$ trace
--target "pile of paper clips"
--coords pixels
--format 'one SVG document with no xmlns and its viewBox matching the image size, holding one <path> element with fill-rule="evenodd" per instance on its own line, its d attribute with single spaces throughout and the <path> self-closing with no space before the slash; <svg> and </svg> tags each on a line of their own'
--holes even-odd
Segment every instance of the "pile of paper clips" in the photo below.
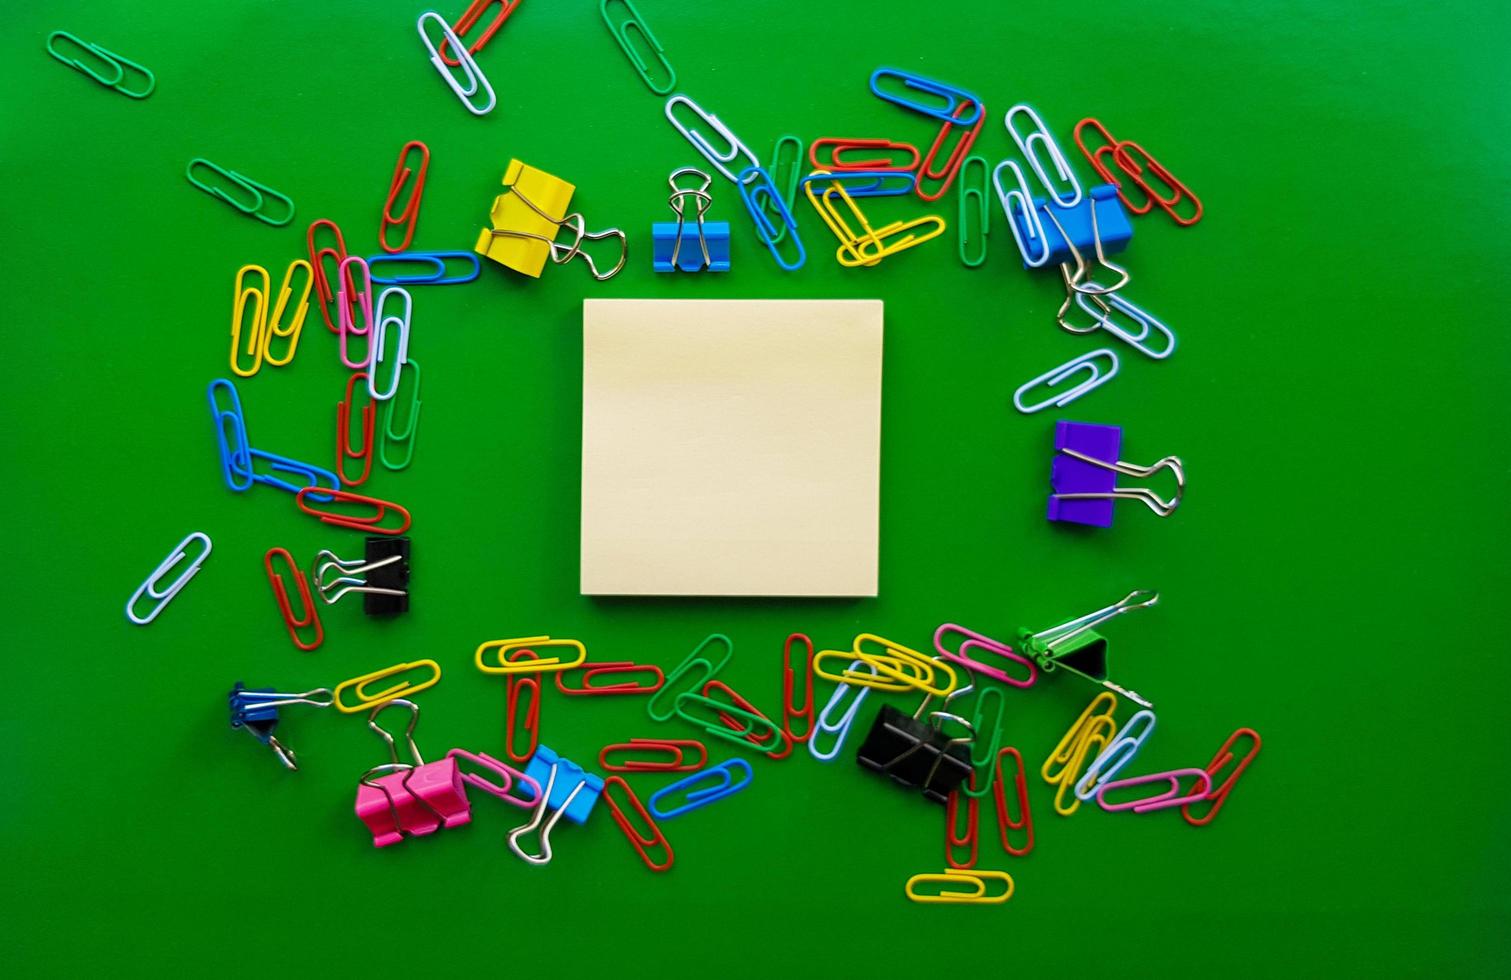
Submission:
<svg viewBox="0 0 1511 980">
<path fill-rule="evenodd" d="M 980 868 L 979 801 L 993 797 L 1003 865 L 1035 846 L 1025 761 L 1001 730 L 1007 690 L 1032 687 L 1041 675 L 1064 670 L 1102 687 L 1039 769 L 1062 816 L 1093 800 L 1102 810 L 1144 813 L 1176 808 L 1195 827 L 1212 821 L 1261 747 L 1256 732 L 1239 727 L 1205 766 L 1123 777 L 1156 725 L 1150 701 L 1110 681 L 1101 623 L 1159 599 L 1136 591 L 1118 602 L 1046 630 L 1020 630 L 1009 643 L 950 622 L 937 627 L 929 654 L 865 632 L 844 649 L 819 649 L 801 632 L 784 643 L 780 714 L 763 711 L 718 676 L 734 654 L 728 636 L 711 634 L 672 670 L 625 661 L 589 662 L 583 642 L 540 635 L 484 642 L 473 654 L 478 671 L 505 679 L 505 760 L 457 748 L 427 764 L 416 746 L 417 695 L 441 680 L 435 660 L 401 663 L 311 691 L 288 693 L 236 684 L 228 696 L 230 719 L 296 770 L 296 754 L 275 734 L 286 708 L 309 707 L 366 715 L 387 756 L 358 777 L 354 809 L 379 848 L 471 821 L 468 786 L 529 814 L 506 838 L 512 852 L 531 864 L 548 863 L 557 822 L 584 823 L 601 799 L 633 849 L 653 872 L 671 869 L 675 856 L 662 824 L 748 788 L 755 770 L 740 754 L 711 763 L 709 748 L 723 745 L 774 761 L 790 758 L 800 743 L 820 763 L 836 760 L 869 697 L 922 698 L 910 712 L 882 704 L 854 753 L 859 767 L 944 807 L 946 870 L 907 878 L 904 893 L 916 902 L 1000 903 L 1012 896 L 1014 879 L 1002 868 Z M 326 635 L 320 609 L 357 593 L 368 616 L 401 616 L 409 609 L 411 513 L 397 503 L 352 492 L 380 469 L 401 472 L 413 461 L 420 412 L 420 365 L 409 353 L 415 289 L 475 282 L 484 257 L 525 277 L 580 258 L 596 281 L 610 279 L 625 266 L 629 240 L 619 228 L 590 232 L 581 213 L 570 210 L 574 184 L 512 159 L 471 251 L 412 251 L 430 164 L 429 147 L 413 140 L 402 147 L 380 210 L 376 253 L 352 256 L 341 227 L 323 217 L 308 225 L 306 254 L 289 260 L 276 294 L 267 266 L 245 263 L 234 276 L 228 366 L 244 382 L 294 360 L 312 300 L 317 305 L 345 373 L 335 418 L 331 469 L 255 447 L 235 382 L 211 380 L 208 396 L 222 479 L 237 494 L 261 485 L 291 493 L 297 509 L 331 527 L 365 533 L 361 556 L 321 548 L 306 572 L 285 547 L 272 547 L 262 556 L 275 607 L 293 646 L 312 652 Z M 969 156 L 988 116 L 983 100 L 968 91 L 895 69 L 876 69 L 869 88 L 936 129 L 928 150 L 888 137 L 825 137 L 805 142 L 782 134 L 765 166 L 723 122 L 676 89 L 676 72 L 631 0 L 601 0 L 602 18 L 671 123 L 740 196 L 759 238 L 782 270 L 797 270 L 807 259 L 793 211 L 799 189 L 836 239 L 835 259 L 844 267 L 869 267 L 946 232 L 939 214 L 874 223 L 856 201 L 909 195 L 930 203 L 958 188 L 958 256 L 968 268 L 983 265 L 991 223 L 985 193 L 989 176 L 1026 270 L 1058 265 L 1067 295 L 1055 318 L 1070 333 L 1104 331 L 1154 360 L 1174 353 L 1175 334 L 1121 294 L 1131 275 L 1110 259 L 1132 240 L 1131 217 L 1159 209 L 1183 227 L 1201 219 L 1202 202 L 1136 141 L 1118 139 L 1094 117 L 1078 122 L 1073 139 L 1104 183 L 1085 188 L 1038 112 L 1024 103 L 1009 108 L 1003 125 L 1044 193 L 1036 194 L 1020 161 Z M 1119 427 L 1058 422 L 1048 519 L 1108 527 L 1115 499 L 1139 499 L 1162 517 L 1174 511 L 1184 488 L 1184 465 L 1172 455 L 1146 467 L 1121 461 Z M 682 725 L 681 737 L 643 736 L 601 747 L 595 772 L 539 743 L 543 681 L 549 673 L 562 696 L 644 696 L 649 723 Z M 652 224 L 652 269 L 668 273 L 728 272 L 731 266 L 730 224 L 706 219 L 714 200 L 712 174 L 684 166 L 669 174 L 671 221 Z M 486 115 L 498 100 L 476 59 L 520 0 L 475 0 L 454 26 L 430 10 L 416 24 L 435 67 L 471 113 Z M 248 216 L 277 227 L 293 221 L 293 199 L 233 170 L 196 157 L 185 170 L 191 184 Z M 211 537 L 196 530 L 179 543 L 127 600 L 126 617 L 149 625 L 199 571 L 212 551 Z M 129 98 L 146 99 L 157 85 L 150 70 L 74 35 L 56 31 L 46 42 L 49 54 Z M 1024 413 L 1065 404 L 1115 375 L 1118 355 L 1102 347 L 1019 387 L 1013 402 Z M 1164 468 L 1177 482 L 1173 498 L 1114 485 L 1117 474 L 1147 477 Z M 379 723 L 394 707 L 405 711 L 402 739 Z M 612 265 L 587 254 L 611 239 L 620 247 Z M 835 685 L 815 711 L 815 678 Z M 1119 723 L 1119 695 L 1140 707 Z M 1034 405 L 1024 397 L 1042 384 L 1052 394 Z M 1056 387 L 1084 369 L 1091 376 L 1068 390 Z M 653 789 L 640 781 L 685 774 Z"/>
</svg>

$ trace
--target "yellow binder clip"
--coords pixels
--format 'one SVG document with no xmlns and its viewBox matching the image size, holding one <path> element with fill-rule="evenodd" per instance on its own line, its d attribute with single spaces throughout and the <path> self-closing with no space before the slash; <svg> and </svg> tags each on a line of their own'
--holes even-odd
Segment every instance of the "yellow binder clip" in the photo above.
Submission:
<svg viewBox="0 0 1511 980">
<path fill-rule="evenodd" d="M 918 683 L 925 679 L 927 668 L 914 661 L 880 654 L 874 655 L 864 662 L 873 664 L 883 660 L 906 676 L 904 680 L 897 680 L 871 673 L 849 669 L 858 659 L 853 650 L 823 650 L 815 653 L 813 660 L 813 673 L 817 676 L 837 683 L 889 692 L 904 692 L 918 689 Z M 825 669 L 824 662 L 838 659 L 846 666 L 839 674 Z"/>
<path fill-rule="evenodd" d="M 333 696 L 333 706 L 343 713 L 353 714 L 365 711 L 398 698 L 407 698 L 436 684 L 441 676 L 441 669 L 435 660 L 425 659 L 409 663 L 402 663 L 344 681 L 335 688 Z M 402 680 L 382 692 L 370 693 L 366 690 L 367 684 L 422 668 L 430 673 L 429 678 L 418 683 Z M 350 688 L 358 703 L 345 704 L 342 695 Z"/>
<path fill-rule="evenodd" d="M 906 896 L 912 901 L 918 903 L 988 904 L 998 904 L 1006 902 L 1014 892 L 1014 881 L 1007 872 L 994 870 L 963 870 L 947 869 L 941 874 L 917 874 L 908 879 L 905 888 Z M 1000 894 L 988 894 L 988 880 L 1003 882 L 1004 888 Z M 969 891 L 952 890 L 944 887 L 959 884 L 973 884 L 973 889 Z M 921 884 L 942 886 L 931 892 L 919 892 L 916 887 Z"/>
<path fill-rule="evenodd" d="M 478 669 L 484 673 L 506 675 L 562 671 L 580 666 L 587 661 L 585 647 L 580 641 L 569 639 L 553 639 L 548 636 L 537 636 L 484 642 L 475 650 L 475 662 Z M 534 652 L 546 647 L 571 647 L 576 649 L 576 658 L 564 661 L 559 657 L 540 657 L 532 660 L 510 661 L 509 656 L 513 650 L 528 649 Z M 485 655 L 490 651 L 497 651 L 499 663 L 495 666 L 485 663 Z"/>
<path fill-rule="evenodd" d="M 495 197 L 490 213 L 491 227 L 480 232 L 474 251 L 515 271 L 535 278 L 539 277 L 552 251 L 551 246 L 560 224 L 567 214 L 576 186 L 546 172 L 511 158 L 502 180 L 507 192 Z M 496 231 L 514 234 L 496 235 Z"/>
<path fill-rule="evenodd" d="M 908 687 L 935 696 L 944 697 L 958 688 L 958 677 L 954 669 L 940 657 L 930 657 L 874 634 L 862 633 L 855 638 L 853 653 L 856 657 L 877 668 L 878 676 L 886 676 L 905 683 Z M 866 649 L 867 644 L 882 647 L 881 653 Z"/>
<path fill-rule="evenodd" d="M 1077 810 L 1081 801 L 1074 793 L 1074 788 L 1088 757 L 1094 758 L 1114 737 L 1118 727 L 1114 717 L 1117 705 L 1117 697 L 1108 691 L 1095 696 L 1076 721 L 1065 734 L 1041 768 L 1041 776 L 1048 783 L 1057 787 L 1054 804 L 1057 813 L 1068 817 Z"/>
<path fill-rule="evenodd" d="M 946 231 L 946 222 L 938 216 L 930 215 L 907 222 L 894 222 L 880 229 L 874 229 L 840 180 L 833 181 L 817 196 L 814 191 L 815 178 L 830 176 L 828 171 L 819 170 L 812 173 L 803 181 L 806 196 L 824 222 L 840 242 L 836 255 L 837 260 L 846 267 L 874 266 L 888 256 L 931 240 Z M 836 202 L 842 202 L 863 230 L 858 233 L 853 230 Z M 931 231 L 915 235 L 914 230 L 931 225 Z"/>
</svg>

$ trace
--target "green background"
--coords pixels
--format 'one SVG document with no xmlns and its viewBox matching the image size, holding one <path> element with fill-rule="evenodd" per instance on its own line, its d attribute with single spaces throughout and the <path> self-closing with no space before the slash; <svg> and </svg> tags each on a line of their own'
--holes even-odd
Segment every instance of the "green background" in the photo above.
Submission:
<svg viewBox="0 0 1511 980">
<path fill-rule="evenodd" d="M 997 208 L 988 265 L 969 271 L 954 256 L 954 194 L 941 203 L 949 236 L 868 270 L 842 270 L 811 207 L 797 207 L 809 265 L 784 276 L 754 240 L 732 186 L 716 180 L 711 218 L 735 222 L 734 271 L 701 278 L 650 273 L 648 224 L 667 219 L 665 174 L 697 159 L 614 44 L 594 4 L 526 1 L 480 57 L 500 104 L 481 120 L 466 113 L 431 68 L 413 29 L 419 7 L 397 3 L 45 3 L 11 9 L 1 43 L 0 162 L 7 198 L 6 369 L 0 399 L 9 521 L 5 632 L 13 696 L 0 718 L 5 757 L 3 953 L 24 975 L 186 970 L 241 975 L 384 969 L 532 974 L 897 975 L 916 970 L 1151 968 L 1183 974 L 1493 972 L 1506 956 L 1504 709 L 1507 628 L 1504 236 L 1510 217 L 1505 5 L 1485 3 L 927 4 L 865 0 L 728 4 L 639 0 L 689 93 L 765 157 L 779 133 L 930 140 L 934 127 L 869 95 L 867 74 L 885 63 L 979 92 L 990 116 L 975 151 L 995 162 L 1012 148 L 1000 117 L 1017 100 L 1039 107 L 1084 180 L 1092 175 L 1068 137 L 1082 114 L 1144 144 L 1203 197 L 1208 215 L 1190 230 L 1155 215 L 1137 220 L 1128 294 L 1175 328 L 1181 350 L 1163 364 L 1124 350 L 1122 375 L 1058 416 L 1125 425 L 1125 458 L 1184 457 L 1191 491 L 1170 521 L 1125 503 L 1112 530 L 1081 534 L 1043 520 L 1053 412 L 1021 417 L 1009 404 L 1015 386 L 1100 343 L 1056 328 L 1057 277 L 1022 272 Z M 420 749 L 500 751 L 503 684 L 470 666 L 480 640 L 545 632 L 584 639 L 593 658 L 675 663 L 710 630 L 737 643 L 725 679 L 767 708 L 778 703 L 781 638 L 794 629 L 837 647 L 865 628 L 922 646 L 946 619 L 999 635 L 1094 609 L 1138 586 L 1160 589 L 1162 604 L 1111 625 L 1113 676 L 1155 699 L 1161 720 L 1136 769 L 1202 766 L 1235 726 L 1258 728 L 1266 747 L 1215 824 L 1195 831 L 1172 813 L 1052 815 L 1047 786 L 1032 780 L 1038 844 L 1028 859 L 1002 857 L 985 810 L 982 866 L 1010 869 L 1018 891 L 1005 907 L 919 907 L 901 897 L 906 876 L 942 867 L 941 812 L 849 762 L 757 761 L 751 790 L 664 826 L 677 851 L 672 873 L 648 874 L 607 816 L 558 829 L 550 867 L 525 867 L 501 843 L 520 813 L 479 799 L 473 825 L 377 852 L 351 811 L 355 778 L 384 754 L 358 716 L 290 709 L 279 732 L 302 758 L 296 774 L 225 722 L 224 692 L 235 679 L 297 692 L 405 659 L 436 658 L 446 678 L 421 698 Z M 880 297 L 886 301 L 880 598 L 862 601 L 605 600 L 577 595 L 580 301 L 584 297 Z M 305 655 L 286 641 L 261 566 L 267 547 L 360 549 L 358 537 L 299 516 L 289 495 L 263 487 L 235 496 L 221 485 L 203 389 L 226 369 L 230 281 L 245 262 L 283 270 L 317 217 L 339 221 L 354 254 L 369 254 L 398 146 L 418 137 L 433 151 L 416 248 L 469 249 L 511 155 L 572 180 L 590 228 L 626 228 L 632 257 L 618 279 L 595 284 L 578 262 L 529 281 L 490 264 L 473 286 L 416 289 L 412 351 L 426 372 L 415 466 L 364 486 L 414 512 L 414 611 L 396 622 L 369 622 L 352 603 L 326 611 L 326 645 Z M 253 444 L 329 466 L 343 371 L 314 312 L 295 362 L 239 383 Z M 543 741 L 585 762 L 608 740 L 679 732 L 647 722 L 640 699 L 563 699 L 548 687 Z M 1010 696 L 1006 732 L 1035 770 L 1093 690 L 1062 674 Z M 159 90 L 144 103 L 116 96 L 45 56 L 44 36 L 63 28 L 154 68 Z M 170 546 L 195 528 L 216 542 L 205 569 L 150 628 L 128 626 L 121 604 Z M 181 174 L 194 155 L 240 170 L 294 197 L 295 223 L 272 230 L 192 189 Z M 935 210 L 895 199 L 871 207 L 883 221 Z"/>
</svg>

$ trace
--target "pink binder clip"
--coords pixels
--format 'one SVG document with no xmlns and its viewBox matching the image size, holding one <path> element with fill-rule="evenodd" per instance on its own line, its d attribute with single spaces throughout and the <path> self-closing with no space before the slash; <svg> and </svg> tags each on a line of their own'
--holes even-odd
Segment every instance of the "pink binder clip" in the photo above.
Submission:
<svg viewBox="0 0 1511 980">
<path fill-rule="evenodd" d="M 1203 799 L 1211 789 L 1210 775 L 1203 769 L 1184 768 L 1165 772 L 1155 773 L 1104 783 L 1097 793 L 1097 802 L 1106 811 L 1113 812 L 1131 809 L 1136 813 L 1142 813 L 1179 806 Z M 1108 793 L 1124 788 L 1162 781 L 1168 783 L 1168 789 L 1161 794 L 1108 804 L 1105 798 Z M 1193 778 L 1197 781 L 1188 795 L 1181 795 L 1180 780 Z"/>
<path fill-rule="evenodd" d="M 1033 685 L 1037 676 L 1037 670 L 1033 661 L 1018 654 L 1008 645 L 953 623 L 947 623 L 940 626 L 934 635 L 934 644 L 942 656 L 985 676 L 1019 688 L 1026 688 Z M 972 649 L 984 651 L 1021 665 L 1027 672 L 1027 679 L 1016 679 L 1008 675 L 1003 668 L 984 663 L 969 654 Z M 959 634 L 962 638 L 954 652 L 945 648 L 945 638 L 948 633 Z"/>
<path fill-rule="evenodd" d="M 413 733 L 418 717 L 418 707 L 410 700 L 397 699 L 380 704 L 369 715 L 368 726 L 387 743 L 391 761 L 367 771 L 358 782 L 355 813 L 373 835 L 375 847 L 385 847 L 411 836 L 429 835 L 441 828 L 461 825 L 470 821 L 470 809 L 461 775 L 452 756 L 430 764 L 424 763 L 413 740 Z M 402 705 L 412 712 L 404 736 L 414 763 L 401 763 L 393 736 L 378 726 L 375 720 L 381 712 L 394 705 Z"/>
</svg>

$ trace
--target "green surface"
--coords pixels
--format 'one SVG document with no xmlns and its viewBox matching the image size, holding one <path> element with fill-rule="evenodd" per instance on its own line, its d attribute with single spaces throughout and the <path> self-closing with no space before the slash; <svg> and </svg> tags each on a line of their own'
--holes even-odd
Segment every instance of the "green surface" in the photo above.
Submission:
<svg viewBox="0 0 1511 980">
<path fill-rule="evenodd" d="M 1125 355 L 1122 376 L 1063 415 L 1125 425 L 1128 459 L 1183 455 L 1191 477 L 1187 503 L 1167 522 L 1126 503 L 1113 530 L 1081 534 L 1043 521 L 1052 413 L 1020 417 L 1008 401 L 1019 383 L 1096 345 L 1055 328 L 1056 276 L 1023 274 L 998 213 L 985 268 L 962 269 L 950 236 L 871 270 L 842 271 L 811 208 L 798 207 L 810 265 L 782 276 L 755 242 L 732 188 L 716 181 L 712 217 L 736 224 L 734 272 L 704 279 L 650 273 L 648 223 L 667 219 L 665 174 L 697 160 L 613 43 L 593 4 L 526 2 L 481 57 L 500 104 L 482 120 L 466 114 L 426 61 L 407 3 L 50 3 L 12 9 L 1 40 L 0 156 L 7 194 L 6 369 L 0 404 L 9 521 L 5 633 L 14 695 L 0 719 L 7 766 L 0 954 L 19 975 L 406 972 L 536 975 L 901 976 L 921 970 L 1110 971 L 1145 965 L 1180 974 L 1490 974 L 1504 968 L 1508 912 L 1500 724 L 1507 671 L 1505 323 L 1500 248 L 1508 222 L 1507 11 L 1497 4 L 1110 4 L 704 3 L 639 0 L 689 93 L 765 156 L 779 133 L 929 140 L 933 127 L 868 95 L 866 76 L 881 63 L 940 77 L 982 94 L 990 117 L 976 151 L 996 162 L 1011 148 L 1000 115 L 1015 100 L 1035 103 L 1088 177 L 1069 130 L 1086 113 L 1142 142 L 1201 194 L 1208 216 L 1185 231 L 1156 216 L 1138 220 L 1129 293 L 1179 331 L 1181 351 L 1166 364 Z M 503 685 L 470 666 L 478 641 L 543 632 L 583 638 L 594 657 L 675 663 L 711 630 L 737 642 L 725 679 L 767 708 L 778 699 L 781 639 L 792 629 L 839 646 L 863 628 L 922 645 L 945 619 L 1001 635 L 1104 605 L 1136 586 L 1160 589 L 1161 605 L 1108 626 L 1115 677 L 1155 698 L 1161 721 L 1137 769 L 1201 765 L 1236 725 L 1258 728 L 1266 748 L 1214 825 L 1194 831 L 1172 815 L 1053 814 L 1045 784 L 1033 781 L 1038 846 L 1028 859 L 1005 859 L 986 841 L 981 865 L 1011 870 L 1018 893 L 999 908 L 915 907 L 901 897 L 906 876 L 942 867 L 942 812 L 842 761 L 757 761 L 750 791 L 666 826 L 678 859 L 671 874 L 649 875 L 607 817 L 557 832 L 554 864 L 527 868 L 502 847 L 517 813 L 479 799 L 473 825 L 377 852 L 350 811 L 356 776 L 384 755 L 358 716 L 290 710 L 281 731 L 304 763 L 295 775 L 225 722 L 224 692 L 235 679 L 299 691 L 405 659 L 436 658 L 446 678 L 422 699 L 421 750 L 500 750 Z M 580 301 L 584 297 L 882 297 L 886 302 L 881 597 L 873 601 L 597 601 L 577 595 Z M 266 547 L 353 549 L 357 536 L 317 526 L 274 489 L 231 495 L 219 481 L 203 388 L 226 369 L 230 280 L 244 262 L 281 267 L 302 252 L 310 220 L 335 218 L 365 255 L 399 145 L 417 137 L 434 152 L 416 246 L 469 248 L 511 155 L 573 180 L 589 225 L 630 231 L 630 267 L 600 285 L 577 263 L 529 281 L 490 265 L 477 285 L 415 291 L 413 352 L 425 369 L 416 465 L 365 485 L 414 511 L 414 612 L 383 625 L 337 606 L 318 653 L 294 651 L 276 618 L 260 562 Z M 330 465 L 333 408 L 344 382 L 331 338 L 313 316 L 296 361 L 239 384 L 254 444 Z M 545 742 L 582 760 L 610 739 L 686 732 L 649 724 L 638 699 L 565 699 L 549 691 Z M 1092 690 L 1059 675 L 1008 700 L 1007 735 L 1036 769 Z M 148 629 L 126 625 L 121 603 L 170 546 L 193 528 L 215 538 L 202 574 Z M 49 30 L 69 30 L 153 68 L 159 89 L 142 103 L 106 91 L 43 53 Z M 272 230 L 195 191 L 182 176 L 195 155 L 241 171 L 295 198 L 296 222 Z M 928 211 L 895 200 L 873 210 L 887 220 Z"/>
</svg>

